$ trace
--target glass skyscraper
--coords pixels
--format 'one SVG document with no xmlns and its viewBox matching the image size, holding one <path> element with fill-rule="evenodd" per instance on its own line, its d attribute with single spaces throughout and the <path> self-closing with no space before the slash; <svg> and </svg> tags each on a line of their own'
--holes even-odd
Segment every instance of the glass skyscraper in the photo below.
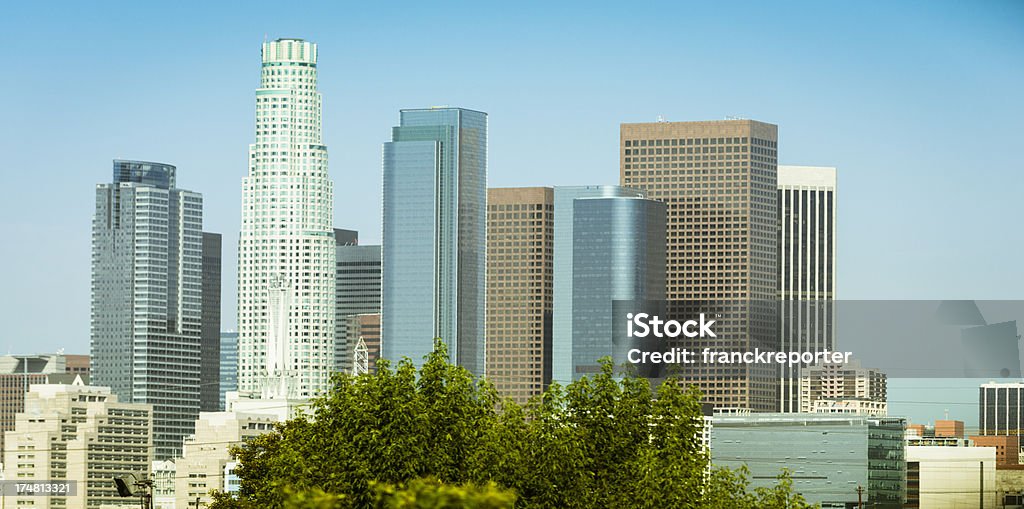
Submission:
<svg viewBox="0 0 1024 509">
<path fill-rule="evenodd" d="M 220 380 L 221 286 L 222 236 L 217 233 L 203 232 L 202 255 L 202 314 L 201 355 L 200 406 L 203 412 L 219 411 L 221 400 L 219 386 Z"/>
<path fill-rule="evenodd" d="M 242 221 L 239 243 L 238 283 L 239 391 L 267 398 L 307 398 L 326 390 L 334 364 L 335 302 L 335 241 L 333 223 L 333 189 L 327 169 L 327 150 L 322 137 L 322 99 L 317 87 L 317 44 L 297 39 L 280 39 L 263 43 L 260 87 L 256 91 L 256 136 L 249 148 L 249 171 L 243 180 Z"/>
<path fill-rule="evenodd" d="M 638 190 L 616 186 L 562 186 L 554 188 L 554 232 L 553 255 L 553 288 L 552 379 L 564 385 L 574 380 L 573 357 L 573 261 L 574 203 L 577 199 L 595 197 L 643 197 L 643 193 Z"/>
<path fill-rule="evenodd" d="M 382 357 L 394 360 L 407 356 L 418 365 L 431 350 L 433 337 L 441 337 L 446 343 L 453 361 L 480 376 L 484 370 L 484 301 L 485 297 L 487 114 L 460 108 L 402 109 L 399 126 L 393 128 L 392 141 L 383 144 L 383 214 Z"/>
<path fill-rule="evenodd" d="M 572 330 L 572 375 L 574 380 L 600 372 L 599 359 L 615 354 L 612 338 L 614 301 L 661 301 L 665 299 L 665 256 L 666 208 L 664 203 L 637 197 L 576 198 L 573 205 Z"/>
<path fill-rule="evenodd" d="M 96 185 L 92 235 L 91 320 L 91 372 L 93 385 L 108 386 L 123 402 L 153 404 L 155 457 L 167 460 L 181 449 L 182 437 L 192 433 L 200 408 L 200 347 L 202 323 L 203 270 L 202 198 L 200 194 L 175 188 L 175 166 L 152 162 L 117 160 L 113 164 L 113 183 Z"/>
</svg>

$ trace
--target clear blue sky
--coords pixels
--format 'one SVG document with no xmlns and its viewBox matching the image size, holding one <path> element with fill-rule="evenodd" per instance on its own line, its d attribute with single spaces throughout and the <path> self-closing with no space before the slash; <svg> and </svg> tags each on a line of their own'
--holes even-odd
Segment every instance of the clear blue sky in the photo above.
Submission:
<svg viewBox="0 0 1024 509">
<path fill-rule="evenodd" d="M 839 167 L 840 297 L 850 299 L 897 298 L 1021 298 L 1024 292 L 1021 196 L 1024 189 L 1024 99 L 1024 1 L 733 3 L 719 9 L 714 3 L 476 2 L 174 3 L 156 7 L 144 2 L 18 2 L 6 6 L 0 20 L 2 121 L 0 125 L 0 216 L 3 220 L 0 349 L 13 352 L 88 351 L 90 231 L 94 184 L 109 181 L 111 159 L 119 157 L 163 161 L 179 166 L 179 186 L 205 194 L 205 228 L 225 234 L 224 329 L 234 328 L 235 249 L 240 219 L 240 180 L 246 171 L 246 150 L 253 137 L 253 90 L 258 85 L 260 44 L 265 37 L 302 37 L 319 43 L 325 131 L 336 192 L 336 226 L 360 230 L 364 244 L 379 241 L 380 153 L 400 108 L 448 104 L 490 113 L 489 186 L 611 184 L 618 182 L 618 123 L 656 120 L 701 120 L 740 116 L 779 124 L 779 163 Z"/>
</svg>

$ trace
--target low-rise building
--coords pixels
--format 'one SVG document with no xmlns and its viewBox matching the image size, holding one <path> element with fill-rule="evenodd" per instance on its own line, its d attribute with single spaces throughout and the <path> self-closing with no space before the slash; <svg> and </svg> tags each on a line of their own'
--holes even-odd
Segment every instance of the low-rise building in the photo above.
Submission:
<svg viewBox="0 0 1024 509">
<path fill-rule="evenodd" d="M 176 507 L 181 509 L 194 508 L 210 504 L 212 500 L 210 491 L 224 489 L 225 466 L 232 461 L 229 448 L 261 434 L 272 431 L 277 420 L 273 415 L 235 412 L 203 412 L 196 424 L 196 433 L 183 441 L 183 457 L 176 460 L 177 478 L 175 487 Z"/>
<path fill-rule="evenodd" d="M 212 502 L 210 492 L 214 490 L 237 491 L 237 477 L 234 477 L 233 490 L 229 475 L 234 464 L 229 451 L 232 446 L 240 444 L 256 436 L 273 431 L 275 423 L 293 418 L 299 410 L 308 404 L 307 400 L 293 399 L 251 399 L 232 392 L 227 395 L 227 412 L 202 412 L 196 424 L 196 432 L 183 440 L 183 453 L 181 458 L 176 459 L 175 489 L 176 509 L 196 508 L 197 500 L 201 508 Z"/>
<path fill-rule="evenodd" d="M 175 486 L 176 466 L 174 461 L 168 460 L 158 461 L 153 461 L 151 473 L 151 478 L 153 482 L 152 493 L 152 509 L 175 509 L 176 505 L 175 494 Z"/>
<path fill-rule="evenodd" d="M 907 473 L 907 497 L 906 508 L 942 509 L 982 509 L 999 507 L 996 480 L 996 449 L 991 447 L 918 445 L 908 445 L 906 449 Z"/>
<path fill-rule="evenodd" d="M 3 445 L 3 432 L 14 429 L 16 415 L 24 410 L 25 395 L 32 384 L 69 384 L 80 378 L 85 384 L 89 384 L 89 355 L 70 355 L 59 352 L 52 354 L 24 355 L 0 355 L 0 457 L 2 457 Z"/>
<path fill-rule="evenodd" d="M 752 487 L 773 486 L 777 475 L 785 468 L 791 470 L 795 490 L 803 495 L 808 502 L 820 504 L 822 508 L 840 508 L 855 507 L 860 496 L 868 508 L 902 508 L 906 486 L 904 450 L 905 419 L 873 417 L 862 415 L 794 413 L 784 414 L 715 414 L 713 422 L 711 453 L 713 465 L 734 468 L 745 466 L 751 471 Z"/>
<path fill-rule="evenodd" d="M 995 447 L 997 467 L 1010 466 L 1019 466 L 1019 455 L 1020 443 L 1019 436 L 1015 435 L 1000 435 L 996 436 L 976 435 L 970 437 L 974 445 L 984 447 Z"/>
<path fill-rule="evenodd" d="M 965 429 L 964 422 L 959 420 L 936 420 L 934 426 L 934 435 L 937 437 L 946 437 L 965 438 Z"/>
<path fill-rule="evenodd" d="M 861 399 L 826 400 L 820 399 L 813 402 L 812 412 L 823 414 L 848 414 L 884 417 L 888 415 L 887 408 L 887 402 Z"/>
<path fill-rule="evenodd" d="M 5 432 L 5 478 L 12 481 L 45 480 L 70 480 L 78 482 L 74 493 L 64 497 L 6 497 L 7 507 L 30 507 L 34 509 L 69 509 L 108 506 L 138 507 L 139 500 L 118 497 L 113 478 L 129 474 L 144 476 L 150 469 L 153 458 L 153 418 L 151 404 L 120 403 L 109 388 L 84 385 L 80 378 L 76 383 L 67 385 L 50 384 L 32 385 L 26 395 L 24 411 L 16 415 L 15 430 Z"/>
</svg>

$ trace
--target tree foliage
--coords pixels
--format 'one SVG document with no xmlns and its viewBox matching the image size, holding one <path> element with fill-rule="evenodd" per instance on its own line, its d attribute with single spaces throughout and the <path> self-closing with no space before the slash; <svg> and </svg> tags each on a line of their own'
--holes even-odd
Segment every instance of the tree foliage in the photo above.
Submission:
<svg viewBox="0 0 1024 509">
<path fill-rule="evenodd" d="M 312 402 L 312 416 L 293 419 L 235 449 L 240 487 L 238 498 L 216 493 L 213 509 L 279 508 L 314 509 L 374 508 L 509 507 L 525 508 L 688 507 L 806 508 L 785 477 L 775 489 L 750 491 L 745 472 L 708 471 L 708 456 L 701 444 L 702 422 L 699 392 L 671 380 L 652 391 L 647 380 L 636 377 L 616 378 L 610 361 L 604 360 L 601 373 L 563 387 L 555 384 L 525 407 L 501 399 L 488 381 L 475 381 L 465 369 L 450 364 L 444 344 L 438 340 L 419 373 L 407 358 L 393 365 L 382 359 L 375 375 L 336 375 L 333 390 Z"/>
</svg>

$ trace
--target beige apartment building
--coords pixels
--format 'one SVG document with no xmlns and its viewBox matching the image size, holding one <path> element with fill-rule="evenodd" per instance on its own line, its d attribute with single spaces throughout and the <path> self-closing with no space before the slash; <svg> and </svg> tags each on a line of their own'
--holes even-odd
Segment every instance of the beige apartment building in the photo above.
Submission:
<svg viewBox="0 0 1024 509">
<path fill-rule="evenodd" d="M 751 120 L 727 120 L 719 121 L 630 123 L 620 125 L 620 185 L 643 190 L 649 198 L 667 203 L 667 297 L 681 313 L 710 308 L 718 310 L 717 338 L 687 341 L 679 346 L 720 351 L 778 350 L 777 317 L 774 302 L 777 296 L 778 270 L 777 126 Z M 699 386 L 708 402 L 720 409 L 745 408 L 757 411 L 776 411 L 779 404 L 777 367 L 761 365 L 696 365 L 688 366 L 683 374 L 685 381 Z"/>
<path fill-rule="evenodd" d="M 3 432 L 14 429 L 16 415 L 24 410 L 25 395 L 32 384 L 66 384 L 74 382 L 80 374 L 83 382 L 87 384 L 89 380 L 89 355 L 69 355 L 61 353 L 26 355 L 0 355 L 0 457 L 2 457 L 3 443 Z"/>
<path fill-rule="evenodd" d="M 822 364 L 810 366 L 804 369 L 800 378 L 800 412 L 823 412 L 818 408 L 837 407 L 839 402 L 845 401 L 847 406 L 857 406 L 867 413 L 874 412 L 873 415 L 886 415 L 882 412 L 887 411 L 887 376 L 879 369 L 862 367 L 859 361 L 854 360 L 845 364 Z"/>
<path fill-rule="evenodd" d="M 522 404 L 545 389 L 551 380 L 553 231 L 554 211 L 553 189 L 548 187 L 488 188 L 487 215 L 486 376 L 494 383 L 500 394 Z"/>
<path fill-rule="evenodd" d="M 73 480 L 78 482 L 74 494 L 66 497 L 6 497 L 6 507 L 30 507 L 34 509 L 82 509 L 114 506 L 139 507 L 139 499 L 119 498 L 113 481 L 115 477 L 131 473 L 141 477 L 148 472 L 153 458 L 152 424 L 152 407 L 147 404 L 120 403 L 107 387 L 87 386 L 80 381 L 69 385 L 48 384 L 32 385 L 25 398 L 24 412 L 17 414 L 15 429 L 5 433 L 7 446 L 4 454 L 5 478 L 12 481 L 45 480 Z"/>
<path fill-rule="evenodd" d="M 175 460 L 175 509 L 196 508 L 197 499 L 200 507 L 205 507 L 213 501 L 209 493 L 213 490 L 225 491 L 225 465 L 232 461 L 229 449 L 232 445 L 237 445 L 251 438 L 273 431 L 275 422 L 280 421 L 279 416 L 257 413 L 228 411 L 226 412 L 202 412 L 196 424 L 196 431 L 194 435 L 186 437 L 183 443 L 183 457 Z M 275 405 L 270 401 L 266 401 L 267 405 Z"/>
</svg>

